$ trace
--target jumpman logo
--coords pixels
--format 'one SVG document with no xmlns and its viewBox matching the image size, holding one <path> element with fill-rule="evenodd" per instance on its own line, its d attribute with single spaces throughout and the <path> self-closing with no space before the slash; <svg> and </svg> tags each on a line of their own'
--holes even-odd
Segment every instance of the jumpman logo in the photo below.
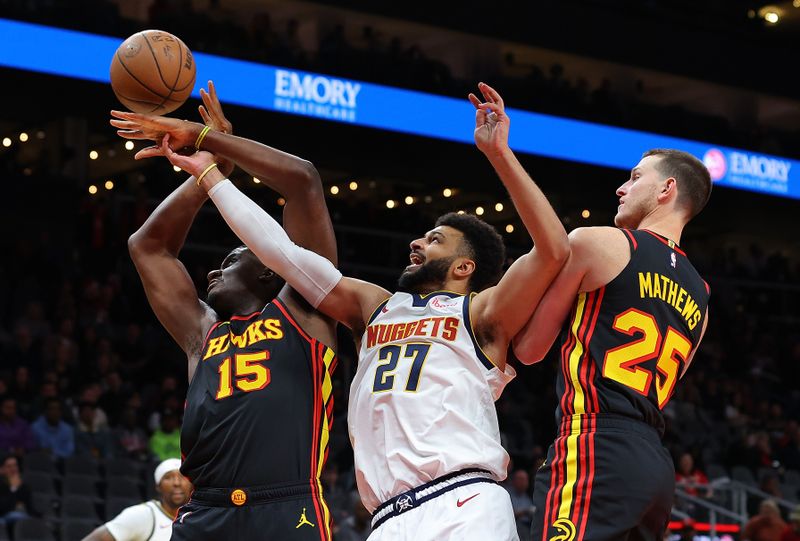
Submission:
<svg viewBox="0 0 800 541">
<path fill-rule="evenodd" d="M 312 527 L 316 526 L 308 520 L 306 516 L 306 508 L 303 508 L 303 510 L 296 528 L 297 529 L 304 525 L 308 525 Z"/>
</svg>

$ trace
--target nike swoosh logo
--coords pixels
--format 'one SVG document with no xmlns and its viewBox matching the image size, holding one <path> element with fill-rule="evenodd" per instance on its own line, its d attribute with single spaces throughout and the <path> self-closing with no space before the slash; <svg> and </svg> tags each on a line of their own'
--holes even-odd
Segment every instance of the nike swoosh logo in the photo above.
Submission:
<svg viewBox="0 0 800 541">
<path fill-rule="evenodd" d="M 461 507 L 462 506 L 469 501 L 474 498 L 478 496 L 481 493 L 477 493 L 463 500 L 458 500 L 457 503 L 457 507 Z"/>
</svg>

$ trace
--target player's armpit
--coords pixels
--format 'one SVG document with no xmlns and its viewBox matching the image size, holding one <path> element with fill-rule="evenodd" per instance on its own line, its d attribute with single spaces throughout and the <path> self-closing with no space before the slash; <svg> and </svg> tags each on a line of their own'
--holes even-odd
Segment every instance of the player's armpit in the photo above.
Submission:
<svg viewBox="0 0 800 541">
<path fill-rule="evenodd" d="M 382 302 L 391 297 L 391 293 L 383 288 L 371 283 L 356 279 L 344 277 L 332 290 L 319 305 L 319 310 L 350 328 L 356 337 L 362 334 L 373 312 Z"/>
</svg>

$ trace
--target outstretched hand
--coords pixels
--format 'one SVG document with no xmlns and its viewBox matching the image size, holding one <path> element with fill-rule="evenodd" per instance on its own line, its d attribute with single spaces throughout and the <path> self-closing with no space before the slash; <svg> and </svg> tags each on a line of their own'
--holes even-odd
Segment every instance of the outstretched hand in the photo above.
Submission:
<svg viewBox="0 0 800 541">
<path fill-rule="evenodd" d="M 197 108 L 205 124 L 213 130 L 227 134 L 232 134 L 233 130 L 231 122 L 224 115 L 221 104 L 217 96 L 216 90 L 213 81 L 208 80 L 208 92 L 201 87 L 200 92 L 203 104 Z M 226 177 L 230 176 L 235 164 L 231 161 L 218 156 L 218 163 L 220 169 Z"/>
<path fill-rule="evenodd" d="M 126 139 L 139 140 L 152 140 L 159 146 L 151 146 L 137 152 L 134 159 L 140 159 L 161 155 L 161 152 L 155 152 L 160 146 L 165 135 L 169 134 L 173 148 L 177 150 L 186 147 L 192 147 L 203 126 L 202 124 L 168 117 L 122 111 L 112 110 L 111 115 L 116 118 L 110 119 L 110 124 L 118 128 L 117 134 Z"/>
<path fill-rule="evenodd" d="M 481 101 L 475 94 L 471 93 L 467 96 L 476 109 L 476 124 L 474 136 L 477 147 L 489 158 L 499 155 L 508 149 L 508 137 L 510 121 L 509 117 L 505 114 L 503 101 L 499 94 L 490 86 L 481 82 L 478 86 L 485 101 Z"/>
<path fill-rule="evenodd" d="M 196 178 L 210 165 L 216 161 L 214 155 L 206 151 L 199 151 L 189 155 L 185 155 L 177 153 L 170 147 L 171 136 L 167 134 L 163 137 L 159 151 L 159 155 L 163 155 L 173 164 Z"/>
</svg>

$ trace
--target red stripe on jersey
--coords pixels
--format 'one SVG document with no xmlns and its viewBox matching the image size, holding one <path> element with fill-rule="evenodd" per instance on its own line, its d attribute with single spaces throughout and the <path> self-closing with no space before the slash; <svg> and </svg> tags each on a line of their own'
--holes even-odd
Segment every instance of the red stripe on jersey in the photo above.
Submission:
<svg viewBox="0 0 800 541">
<path fill-rule="evenodd" d="M 635 251 L 638 247 L 638 244 L 633 234 L 629 230 L 625 229 L 621 229 L 629 238 L 631 242 L 633 244 L 633 248 Z"/>
<path fill-rule="evenodd" d="M 645 229 L 640 230 L 649 234 L 661 242 L 682 255 L 686 256 L 685 252 L 676 244 L 672 240 L 672 245 L 670 245 L 670 240 L 656 233 Z"/>
<path fill-rule="evenodd" d="M 303 338 L 305 338 L 309 343 L 313 343 L 312 339 L 302 328 L 295 320 L 290 313 L 286 307 L 285 307 L 277 298 L 273 300 L 272 304 L 276 306 L 281 312 L 288 321 L 293 325 Z"/>
<path fill-rule="evenodd" d="M 318 469 L 318 461 L 319 439 L 321 420 L 321 378 L 319 372 L 320 361 L 316 341 L 312 339 L 311 344 L 312 359 L 311 360 L 313 391 L 312 428 L 311 465 L 310 470 L 312 474 L 309 480 L 311 491 L 311 498 L 313 503 L 321 540 L 326 541 L 324 523 L 325 521 L 318 498 L 318 487 L 316 479 L 319 474 Z M 281 310 L 286 316 L 286 312 L 281 308 Z M 290 320 L 294 325 L 294 320 Z"/>
<path fill-rule="evenodd" d="M 257 311 L 245 316 L 233 316 L 229 319 L 234 320 L 246 320 L 252 318 L 252 317 L 261 313 L 261 311 Z"/>
</svg>

